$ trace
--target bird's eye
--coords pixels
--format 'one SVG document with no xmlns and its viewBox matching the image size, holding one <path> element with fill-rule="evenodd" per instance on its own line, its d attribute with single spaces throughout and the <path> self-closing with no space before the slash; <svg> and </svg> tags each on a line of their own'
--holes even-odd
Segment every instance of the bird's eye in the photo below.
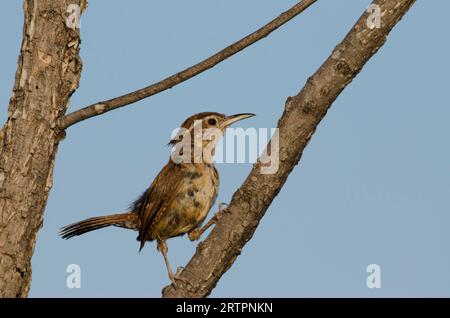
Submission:
<svg viewBox="0 0 450 318">
<path fill-rule="evenodd" d="M 216 119 L 212 118 L 211 117 L 208 121 L 209 125 L 213 125 L 212 126 L 216 125 L 217 122 Z"/>
</svg>

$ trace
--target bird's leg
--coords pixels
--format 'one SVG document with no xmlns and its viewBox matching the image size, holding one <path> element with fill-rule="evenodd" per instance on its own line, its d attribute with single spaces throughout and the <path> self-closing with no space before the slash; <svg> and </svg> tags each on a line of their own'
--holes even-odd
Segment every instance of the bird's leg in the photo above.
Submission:
<svg viewBox="0 0 450 318">
<path fill-rule="evenodd" d="M 170 279 L 171 277 L 171 280 L 174 275 L 169 262 L 167 253 L 168 251 L 167 245 L 165 241 L 160 241 L 158 240 L 157 246 L 158 252 L 159 250 L 162 254 L 164 258 L 165 263 Z"/>
<path fill-rule="evenodd" d="M 168 252 L 167 244 L 166 244 L 165 240 L 158 240 L 157 243 L 157 248 L 163 255 L 166 266 L 168 273 L 169 278 L 175 287 L 177 286 L 176 281 L 186 281 L 178 276 L 181 274 L 182 269 L 178 268 L 176 273 L 174 274 L 171 268 L 169 261 L 167 252 Z"/>
<path fill-rule="evenodd" d="M 204 232 L 210 228 L 213 225 L 217 224 L 217 223 L 222 215 L 226 209 L 225 210 L 224 206 L 226 207 L 229 205 L 225 203 L 219 203 L 219 211 L 215 213 L 213 217 L 201 228 L 197 228 L 189 232 L 188 235 L 189 239 L 192 241 L 198 240 Z"/>
</svg>

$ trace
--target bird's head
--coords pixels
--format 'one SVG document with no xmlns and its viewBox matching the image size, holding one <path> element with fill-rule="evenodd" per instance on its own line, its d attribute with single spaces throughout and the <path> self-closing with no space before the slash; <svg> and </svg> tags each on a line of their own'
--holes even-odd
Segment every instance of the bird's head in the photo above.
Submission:
<svg viewBox="0 0 450 318">
<path fill-rule="evenodd" d="M 227 116 L 223 114 L 214 112 L 202 112 L 191 116 L 184 121 L 179 130 L 169 143 L 169 145 L 175 146 L 176 145 L 188 145 L 192 149 L 195 147 L 200 147 L 203 149 L 210 148 L 213 156 L 215 146 L 224 133 L 227 128 L 238 121 L 255 116 L 253 113 L 243 113 Z"/>
</svg>

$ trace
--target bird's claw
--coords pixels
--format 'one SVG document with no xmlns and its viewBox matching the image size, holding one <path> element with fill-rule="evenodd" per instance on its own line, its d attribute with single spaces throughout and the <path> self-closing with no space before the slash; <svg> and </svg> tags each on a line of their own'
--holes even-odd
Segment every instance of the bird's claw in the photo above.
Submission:
<svg viewBox="0 0 450 318">
<path fill-rule="evenodd" d="M 189 232 L 188 236 L 191 241 L 195 241 L 199 239 L 203 233 L 213 225 L 217 224 L 223 213 L 227 211 L 225 207 L 223 206 L 227 207 L 229 205 L 225 203 L 219 203 L 219 211 L 214 214 L 213 216 L 209 221 L 204 227 L 195 229 Z"/>
<path fill-rule="evenodd" d="M 227 212 L 227 209 L 226 209 L 229 205 L 226 203 L 222 202 L 218 204 L 219 208 L 219 211 L 215 213 L 215 214 L 212 218 L 214 223 L 217 223 L 220 218 L 222 215 L 222 214 Z"/>
<path fill-rule="evenodd" d="M 178 267 L 175 274 L 173 272 L 169 273 L 169 278 L 176 289 L 177 285 L 177 282 L 181 282 L 186 283 L 189 281 L 186 278 L 180 277 L 184 268 L 180 266 L 181 267 Z"/>
<path fill-rule="evenodd" d="M 184 269 L 184 267 L 182 266 L 178 266 L 176 271 L 175 275 L 180 275 L 181 273 Z"/>
<path fill-rule="evenodd" d="M 200 229 L 196 229 L 188 233 L 188 237 L 191 241 L 195 241 L 199 239 L 202 233 Z"/>
</svg>

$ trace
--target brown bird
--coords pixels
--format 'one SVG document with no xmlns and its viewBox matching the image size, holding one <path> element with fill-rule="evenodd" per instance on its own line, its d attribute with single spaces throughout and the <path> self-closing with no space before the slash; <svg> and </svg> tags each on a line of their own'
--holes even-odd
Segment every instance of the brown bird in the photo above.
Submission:
<svg viewBox="0 0 450 318">
<path fill-rule="evenodd" d="M 202 112 L 189 117 L 182 125 L 179 131 L 168 144 L 174 147 L 170 160 L 159 173 L 150 186 L 131 206 L 129 212 L 91 218 L 63 227 L 60 233 L 62 237 L 66 239 L 109 226 L 115 226 L 139 231 L 137 239 L 140 243 L 140 251 L 144 246 L 146 241 L 157 240 L 157 249 L 163 254 L 170 280 L 176 285 L 179 273 L 174 274 L 168 261 L 166 239 L 187 234 L 190 240 L 197 240 L 209 227 L 217 222 L 220 211 L 203 227 L 201 226 L 217 197 L 219 184 L 219 176 L 213 162 L 204 150 L 210 150 L 210 156 L 214 156 L 214 149 L 221 135 L 230 125 L 240 120 L 254 116 L 254 114 L 246 113 L 229 116 L 213 112 Z"/>
</svg>

